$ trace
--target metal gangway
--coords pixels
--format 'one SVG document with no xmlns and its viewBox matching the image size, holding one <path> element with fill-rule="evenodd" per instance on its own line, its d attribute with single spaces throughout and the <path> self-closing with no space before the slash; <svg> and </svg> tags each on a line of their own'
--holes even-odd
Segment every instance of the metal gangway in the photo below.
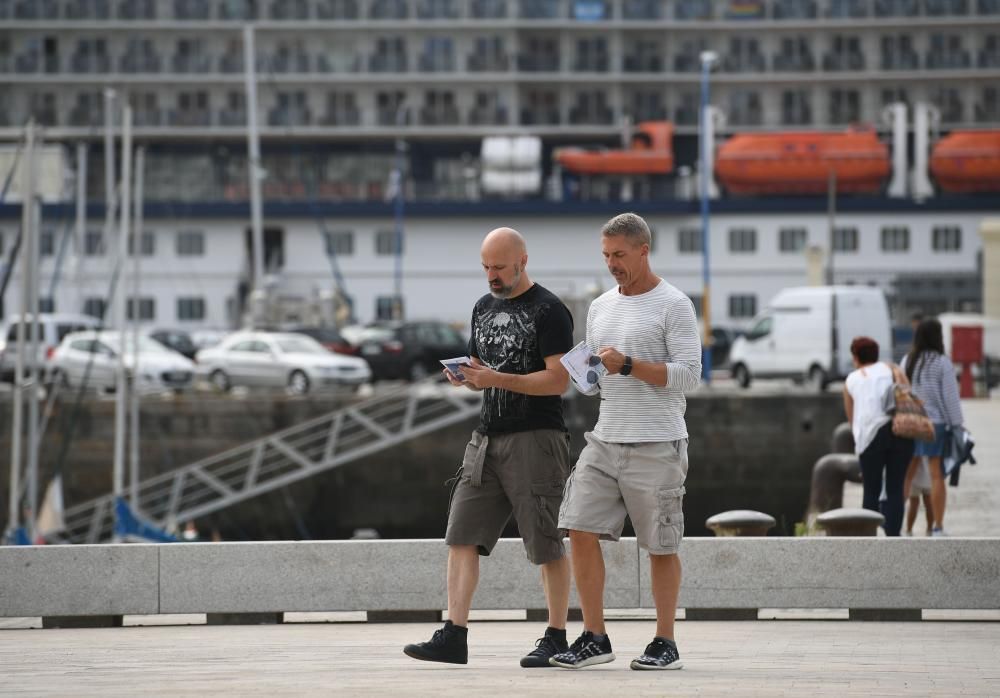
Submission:
<svg viewBox="0 0 1000 698">
<path fill-rule="evenodd" d="M 400 390 L 355 404 L 140 482 L 138 503 L 132 502 L 132 507 L 161 526 L 174 526 L 364 457 L 416 437 L 474 417 L 480 410 L 481 394 L 440 382 L 436 375 Z M 114 522 L 114 495 L 110 494 L 67 509 L 65 513 L 65 538 L 71 543 L 97 543 L 111 539 Z"/>
</svg>

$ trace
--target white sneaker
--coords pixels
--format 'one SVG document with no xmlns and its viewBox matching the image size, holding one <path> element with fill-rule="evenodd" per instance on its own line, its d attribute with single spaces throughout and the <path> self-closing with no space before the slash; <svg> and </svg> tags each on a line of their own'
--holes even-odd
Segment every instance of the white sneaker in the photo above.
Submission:
<svg viewBox="0 0 1000 698">
<path fill-rule="evenodd" d="M 947 535 L 942 528 L 933 528 L 931 532 L 931 537 L 947 537 Z"/>
</svg>

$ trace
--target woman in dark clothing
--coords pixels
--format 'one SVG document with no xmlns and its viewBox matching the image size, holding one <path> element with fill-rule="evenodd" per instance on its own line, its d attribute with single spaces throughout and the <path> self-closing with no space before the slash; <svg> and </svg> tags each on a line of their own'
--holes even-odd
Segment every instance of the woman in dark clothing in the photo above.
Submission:
<svg viewBox="0 0 1000 698">
<path fill-rule="evenodd" d="M 913 441 L 893 434 L 891 418 L 884 410 L 884 396 L 894 383 L 905 383 L 906 379 L 898 367 L 879 361 L 879 348 L 877 343 L 869 337 L 856 337 L 850 347 L 855 370 L 846 378 L 843 395 L 846 415 L 851 426 L 863 479 L 863 508 L 881 512 L 885 518 L 884 528 L 887 536 L 899 536 L 903 519 L 903 491 L 904 479 L 913 451 Z M 884 480 L 887 500 L 881 508 L 879 502 Z"/>
</svg>

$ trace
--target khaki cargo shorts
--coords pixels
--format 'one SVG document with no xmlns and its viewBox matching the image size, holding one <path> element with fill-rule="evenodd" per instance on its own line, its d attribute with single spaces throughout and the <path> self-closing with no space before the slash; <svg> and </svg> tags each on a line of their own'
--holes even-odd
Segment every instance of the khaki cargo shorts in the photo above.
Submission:
<svg viewBox="0 0 1000 698">
<path fill-rule="evenodd" d="M 674 554 L 678 551 L 684 528 L 682 503 L 688 466 L 687 439 L 668 442 L 630 443 L 607 443 L 588 432 L 585 436 L 587 442 L 567 483 L 559 518 L 559 528 L 563 531 L 575 530 L 599 534 L 603 540 L 619 540 L 627 514 L 635 530 L 639 546 L 653 554 Z"/>
<path fill-rule="evenodd" d="M 544 429 L 485 436 L 475 431 L 466 449 L 456 488 L 451 499 L 445 540 L 448 545 L 475 545 L 482 556 L 491 554 L 512 513 L 524 543 L 528 560 L 534 564 L 544 564 L 560 558 L 564 555 L 563 537 L 557 526 L 557 519 L 569 466 L 569 434 L 558 430 Z"/>
</svg>

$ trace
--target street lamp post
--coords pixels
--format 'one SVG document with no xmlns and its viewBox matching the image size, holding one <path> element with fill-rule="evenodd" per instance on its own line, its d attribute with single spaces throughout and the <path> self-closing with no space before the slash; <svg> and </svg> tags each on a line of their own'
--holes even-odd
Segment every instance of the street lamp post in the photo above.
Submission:
<svg viewBox="0 0 1000 698">
<path fill-rule="evenodd" d="M 709 120 L 711 116 L 709 105 L 709 77 L 712 67 L 717 63 L 718 55 L 712 51 L 704 51 L 700 53 L 701 73 L 701 100 L 699 134 L 700 138 L 700 202 L 702 225 L 702 258 L 703 288 L 702 301 L 703 333 L 702 378 L 706 384 L 711 384 L 711 352 L 712 338 L 711 315 L 710 271 L 709 220 L 709 162 L 711 149 Z"/>
</svg>

